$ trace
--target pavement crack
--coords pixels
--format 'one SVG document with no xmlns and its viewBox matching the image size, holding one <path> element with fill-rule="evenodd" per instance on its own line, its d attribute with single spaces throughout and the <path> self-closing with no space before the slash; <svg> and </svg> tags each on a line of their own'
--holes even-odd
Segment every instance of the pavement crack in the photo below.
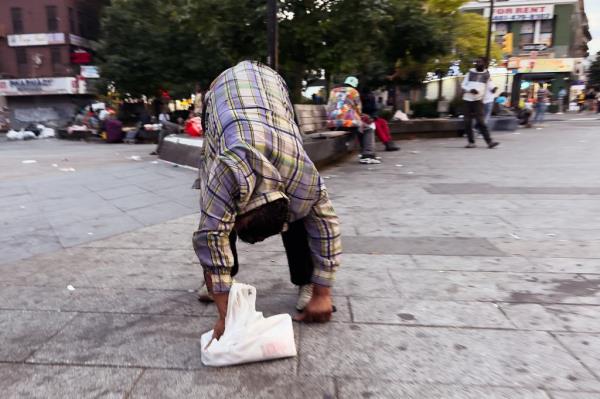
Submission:
<svg viewBox="0 0 600 399">
<path fill-rule="evenodd" d="M 79 315 L 77 313 L 72 317 L 60 328 L 53 334 L 48 337 L 48 339 L 47 339 L 36 348 L 34 349 L 24 358 L 23 363 L 28 363 L 28 359 L 29 361 L 33 357 L 35 353 L 41 349 L 53 339 L 58 335 L 64 331 Z"/>
<path fill-rule="evenodd" d="M 556 336 L 554 332 L 548 332 L 548 333 L 564 350 L 580 363 L 580 365 L 590 373 L 596 380 L 600 381 L 600 376 L 589 367 L 569 348 Z"/>
<path fill-rule="evenodd" d="M 123 397 L 123 399 L 129 399 L 133 391 L 144 374 L 146 370 L 145 368 L 141 370 L 141 371 L 137 377 L 134 381 L 131 387 L 125 394 Z"/>
</svg>

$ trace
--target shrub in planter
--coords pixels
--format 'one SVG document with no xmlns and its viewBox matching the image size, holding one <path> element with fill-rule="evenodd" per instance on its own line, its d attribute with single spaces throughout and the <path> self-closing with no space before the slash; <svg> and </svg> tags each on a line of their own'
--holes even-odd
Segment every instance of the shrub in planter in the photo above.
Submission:
<svg viewBox="0 0 600 399">
<path fill-rule="evenodd" d="M 415 118 L 437 118 L 439 115 L 437 111 L 437 101 L 427 100 L 423 100 L 421 101 L 412 103 L 411 108 L 413 112 L 412 117 Z"/>
</svg>

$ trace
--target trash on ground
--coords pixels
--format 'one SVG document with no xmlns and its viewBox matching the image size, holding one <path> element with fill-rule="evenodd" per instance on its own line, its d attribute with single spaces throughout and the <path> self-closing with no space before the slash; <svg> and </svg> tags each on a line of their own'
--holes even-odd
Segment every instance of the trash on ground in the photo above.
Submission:
<svg viewBox="0 0 600 399">
<path fill-rule="evenodd" d="M 86 233 L 91 236 L 94 235 L 94 234 L 95 233 L 91 232 Z"/>
<path fill-rule="evenodd" d="M 547 234 L 546 235 L 546 236 L 551 237 L 556 237 L 557 235 L 553 233 L 549 233 Z"/>
<path fill-rule="evenodd" d="M 158 164 L 160 162 L 157 161 L 153 161 L 150 163 L 154 164 Z"/>
<path fill-rule="evenodd" d="M 521 238 L 521 237 L 514 233 L 510 233 L 510 236 L 518 240 L 522 239 Z"/>
<path fill-rule="evenodd" d="M 11 141 L 24 140 L 29 140 L 36 139 L 37 137 L 34 132 L 30 131 L 21 130 L 19 131 L 11 130 L 7 133 L 6 138 Z"/>
<path fill-rule="evenodd" d="M 405 165 L 399 164 L 394 165 L 397 167 L 402 167 Z"/>
<path fill-rule="evenodd" d="M 38 162 L 35 160 L 23 160 L 22 163 L 25 164 L 34 164 Z"/>
<path fill-rule="evenodd" d="M 135 161 L 140 161 L 143 159 L 139 156 L 135 155 L 131 156 L 128 158 Z"/>
<path fill-rule="evenodd" d="M 59 170 L 63 172 L 74 172 L 77 170 L 74 168 L 70 167 L 68 168 L 60 168 Z"/>
<path fill-rule="evenodd" d="M 261 312 L 257 312 L 255 308 L 256 298 L 256 289 L 252 286 L 235 282 L 230 289 L 225 326 L 225 331 L 219 340 L 213 340 L 213 330 L 201 335 L 201 362 L 207 366 L 226 366 L 296 356 L 297 354 L 291 316 L 287 314 L 281 314 L 265 318 Z"/>
<path fill-rule="evenodd" d="M 7 139 L 12 141 L 23 140 L 43 139 L 47 138 L 51 138 L 55 137 L 55 130 L 51 128 L 48 128 L 40 124 L 35 125 L 29 125 L 24 129 L 18 131 L 14 130 L 10 130 L 6 135 Z"/>
<path fill-rule="evenodd" d="M 67 288 L 67 290 L 72 291 L 76 290 L 75 289 L 72 285 L 68 285 Z"/>
</svg>

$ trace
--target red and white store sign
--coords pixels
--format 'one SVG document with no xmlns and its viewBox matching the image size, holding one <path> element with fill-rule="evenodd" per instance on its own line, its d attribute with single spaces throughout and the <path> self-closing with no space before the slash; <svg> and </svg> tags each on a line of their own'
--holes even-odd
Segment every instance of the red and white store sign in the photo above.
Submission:
<svg viewBox="0 0 600 399">
<path fill-rule="evenodd" d="M 554 5 L 533 5 L 531 6 L 522 6 L 498 7 L 494 9 L 493 21 L 497 22 L 510 21 L 524 21 L 537 20 L 554 19 Z"/>
</svg>

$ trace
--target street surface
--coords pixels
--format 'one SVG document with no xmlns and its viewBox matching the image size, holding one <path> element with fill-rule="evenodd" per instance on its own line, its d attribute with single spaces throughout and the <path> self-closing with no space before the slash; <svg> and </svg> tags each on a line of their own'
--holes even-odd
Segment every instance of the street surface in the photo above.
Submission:
<svg viewBox="0 0 600 399">
<path fill-rule="evenodd" d="M 1 398 L 225 398 L 441 398 L 598 399 L 600 393 L 600 120 L 578 117 L 548 123 L 542 128 L 494 135 L 502 144 L 497 150 L 464 149 L 465 139 L 437 139 L 400 142 L 402 152 L 382 153 L 382 165 L 359 165 L 354 157 L 322 171 L 342 223 L 345 253 L 334 291 L 337 310 L 333 322 L 323 325 L 295 325 L 298 358 L 212 370 L 200 364 L 200 336 L 214 324 L 215 307 L 198 303 L 194 292 L 201 282 L 201 271 L 191 247 L 191 235 L 197 224 L 197 193 L 190 189 L 197 173 L 163 163 L 147 155 L 154 147 L 49 141 L 14 143 L 0 141 L 0 386 Z M 268 315 L 293 311 L 295 288 L 289 283 L 285 255 L 277 236 L 255 246 L 242 245 L 239 281 L 258 287 L 258 309 Z"/>
</svg>

